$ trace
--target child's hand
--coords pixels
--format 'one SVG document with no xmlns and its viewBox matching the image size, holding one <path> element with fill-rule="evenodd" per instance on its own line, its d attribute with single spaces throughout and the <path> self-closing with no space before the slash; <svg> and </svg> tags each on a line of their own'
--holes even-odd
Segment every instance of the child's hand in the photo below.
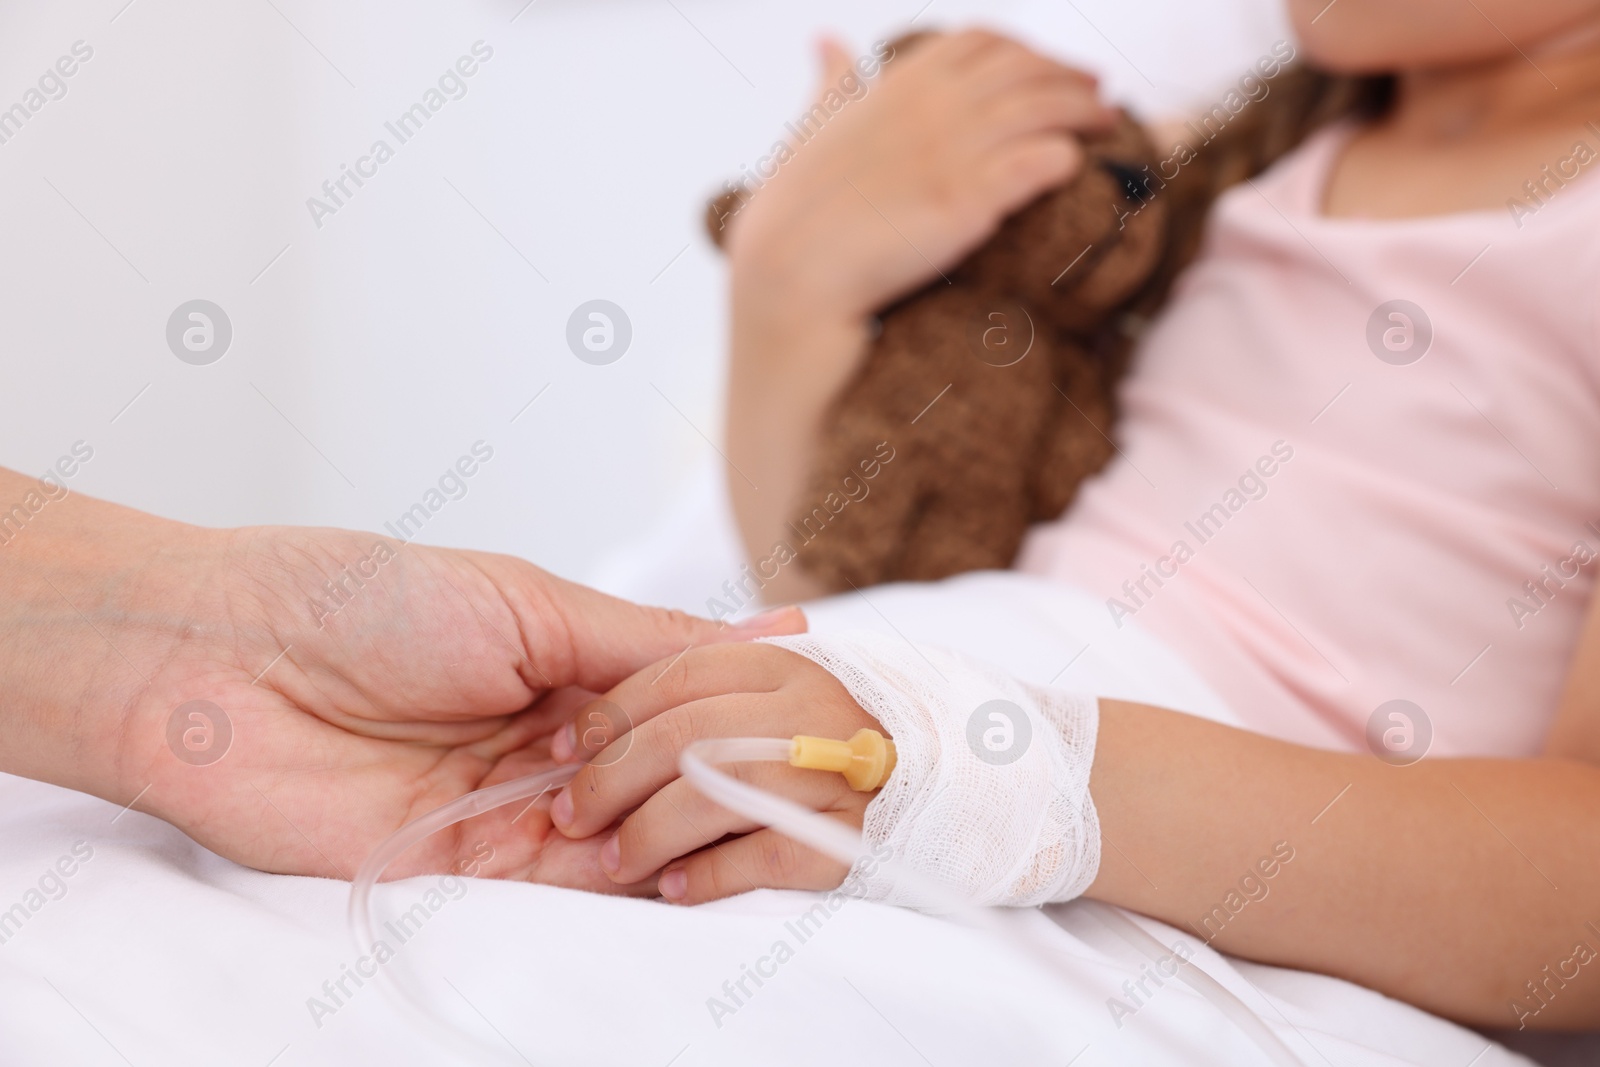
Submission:
<svg viewBox="0 0 1600 1067">
<path fill-rule="evenodd" d="M 659 892 L 673 903 L 699 903 L 760 888 L 830 889 L 840 884 L 847 868 L 774 831 L 756 825 L 706 799 L 678 774 L 678 755 L 689 743 L 703 738 L 808 734 L 846 739 L 862 727 L 879 727 L 829 672 L 799 654 L 767 644 L 699 648 L 641 671 L 580 712 L 553 740 L 552 753 L 559 762 L 594 757 L 552 803 L 551 819 L 569 839 L 616 830 L 599 851 L 601 866 L 619 886 L 642 882 L 660 870 Z M 724 766 L 726 773 L 860 828 L 871 794 L 853 792 L 838 773 L 793 768 L 781 762 L 757 762 Z"/>
<path fill-rule="evenodd" d="M 994 33 L 973 30 L 921 40 L 889 61 L 864 95 L 838 103 L 860 92 L 850 56 L 835 42 L 823 44 L 824 77 L 818 96 L 825 121 L 812 121 L 806 144 L 791 144 L 794 153 L 729 221 L 728 250 L 737 288 L 747 297 L 754 289 L 823 314 L 863 317 L 950 267 L 994 231 L 1005 216 L 1075 173 L 1083 157 L 1074 133 L 1108 128 L 1116 114 L 1098 101 L 1094 80 Z"/>
<path fill-rule="evenodd" d="M 1004 217 L 1076 172 L 1084 158 L 1075 133 L 1110 128 L 1116 114 L 1098 103 L 1095 81 L 993 33 L 972 31 L 923 39 L 890 60 L 864 94 L 843 48 L 828 44 L 817 120 L 786 162 L 763 168 L 764 184 L 726 221 L 731 303 L 727 433 L 730 497 L 750 558 L 761 559 L 792 537 L 786 526 L 805 489 L 815 437 L 827 406 L 855 372 L 867 348 L 869 315 L 948 269 L 995 231 Z M 820 592 L 798 568 L 786 568 L 765 592 L 777 601 L 802 599 Z M 928 383 L 930 401 L 942 383 Z"/>
</svg>

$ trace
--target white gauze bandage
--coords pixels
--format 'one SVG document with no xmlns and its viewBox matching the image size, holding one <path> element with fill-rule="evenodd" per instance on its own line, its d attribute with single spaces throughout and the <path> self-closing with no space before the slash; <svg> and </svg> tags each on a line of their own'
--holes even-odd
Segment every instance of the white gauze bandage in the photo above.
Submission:
<svg viewBox="0 0 1600 1067">
<path fill-rule="evenodd" d="M 890 779 L 866 809 L 863 834 L 869 845 L 888 845 L 893 860 L 931 877 L 974 905 L 1030 906 L 1076 898 L 1093 882 L 1100 861 L 1100 831 L 1088 787 L 1098 728 L 1098 707 L 1095 697 L 1027 685 L 988 665 L 946 650 L 913 646 L 902 640 L 867 631 L 763 639 L 808 658 L 834 675 L 894 741 L 898 759 Z M 928 906 L 912 890 L 896 886 L 890 873 L 876 872 L 855 883 L 863 898 L 911 907 Z"/>
</svg>

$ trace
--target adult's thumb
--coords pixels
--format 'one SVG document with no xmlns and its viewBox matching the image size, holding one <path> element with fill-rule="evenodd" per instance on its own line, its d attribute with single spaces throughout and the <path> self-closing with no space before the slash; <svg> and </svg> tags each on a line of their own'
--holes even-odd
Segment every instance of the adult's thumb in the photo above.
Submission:
<svg viewBox="0 0 1600 1067">
<path fill-rule="evenodd" d="M 797 607 L 778 608 L 735 625 L 705 619 L 680 611 L 640 605 L 577 584 L 550 577 L 550 606 L 562 622 L 570 669 L 556 684 L 570 684 L 602 692 L 644 667 L 696 646 L 805 632 L 805 614 Z"/>
</svg>

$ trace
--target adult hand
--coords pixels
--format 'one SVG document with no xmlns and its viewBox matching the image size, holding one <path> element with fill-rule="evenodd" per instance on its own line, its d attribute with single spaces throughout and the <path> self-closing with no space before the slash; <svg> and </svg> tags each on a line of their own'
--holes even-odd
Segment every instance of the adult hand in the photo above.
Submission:
<svg viewBox="0 0 1600 1067">
<path fill-rule="evenodd" d="M 9 704 L 0 736 L 0 769 L 61 784 L 158 815 L 220 854 L 261 870 L 349 878 L 376 843 L 405 822 L 467 791 L 549 767 L 548 736 L 587 692 L 605 690 L 641 667 L 695 645 L 803 630 L 803 615 L 792 609 L 742 629 L 627 603 L 560 579 L 513 557 L 424 547 L 358 532 L 288 528 L 205 531 L 76 496 L 49 504 L 0 549 L 0 672 Z M 547 799 L 519 814 L 517 806 L 479 816 L 433 837 L 397 862 L 391 875 L 450 870 L 615 891 L 595 857 L 603 838 L 572 842 L 550 831 Z M 20 498 L 33 483 L 0 470 L 0 493 Z"/>
</svg>

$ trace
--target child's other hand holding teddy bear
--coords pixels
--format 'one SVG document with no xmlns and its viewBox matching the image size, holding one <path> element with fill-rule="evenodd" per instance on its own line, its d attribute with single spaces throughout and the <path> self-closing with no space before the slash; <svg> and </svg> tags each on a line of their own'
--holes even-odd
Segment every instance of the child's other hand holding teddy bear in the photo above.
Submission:
<svg viewBox="0 0 1600 1067">
<path fill-rule="evenodd" d="M 1076 133 L 1103 133 L 1117 121 L 1117 113 L 1097 100 L 1095 80 L 990 32 L 932 36 L 886 64 L 868 92 L 841 108 L 782 164 L 727 223 L 732 312 L 728 441 L 733 501 L 751 558 L 760 558 L 778 539 L 806 484 L 818 426 L 827 406 L 859 365 L 874 312 L 952 267 L 993 233 L 1006 216 L 1076 174 L 1084 159 Z M 798 568 L 786 568 L 763 594 L 771 601 L 795 600 L 819 591 Z M 822 96 L 856 71 L 840 45 L 825 43 Z"/>
</svg>

